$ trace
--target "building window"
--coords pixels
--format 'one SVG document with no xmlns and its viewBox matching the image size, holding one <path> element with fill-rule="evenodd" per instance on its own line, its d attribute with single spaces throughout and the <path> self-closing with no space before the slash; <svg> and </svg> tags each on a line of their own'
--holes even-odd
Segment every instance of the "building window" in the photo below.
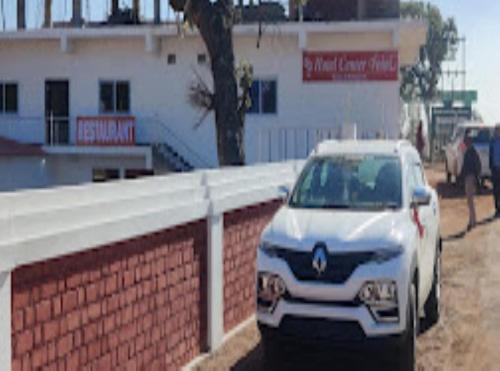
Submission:
<svg viewBox="0 0 500 371">
<path fill-rule="evenodd" d="M 3 113 L 13 114 L 18 112 L 18 85 L 15 83 L 0 83 L 0 114 Z"/>
<path fill-rule="evenodd" d="M 126 113 L 130 112 L 130 86 L 129 82 L 125 81 L 104 81 L 100 83 L 100 112 L 105 113 Z"/>
<path fill-rule="evenodd" d="M 253 114 L 277 114 L 277 80 L 254 80 L 250 91 L 251 103 L 251 107 L 249 108 L 248 113 Z"/>
<path fill-rule="evenodd" d="M 168 66 L 169 65 L 175 65 L 176 63 L 176 55 L 174 54 L 168 54 L 167 59 Z"/>
</svg>

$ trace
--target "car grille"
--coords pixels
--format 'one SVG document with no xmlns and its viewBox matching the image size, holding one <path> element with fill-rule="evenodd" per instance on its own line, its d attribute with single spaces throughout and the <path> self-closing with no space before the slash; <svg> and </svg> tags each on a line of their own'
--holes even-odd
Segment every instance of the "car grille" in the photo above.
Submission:
<svg viewBox="0 0 500 371">
<path fill-rule="evenodd" d="M 282 320 L 279 329 L 282 336 L 293 338 L 301 338 L 305 340 L 327 340 L 333 342 L 362 341 L 367 338 L 364 332 L 358 321 L 344 321 L 298 317 L 287 315 Z"/>
<path fill-rule="evenodd" d="M 339 284 L 346 282 L 358 266 L 365 264 L 373 259 L 373 252 L 340 253 L 330 253 L 327 257 L 327 266 L 326 271 L 319 276 L 313 267 L 312 262 L 313 256 L 313 252 L 301 252 L 285 249 L 277 249 L 276 256 L 284 260 L 288 265 L 296 278 L 300 281 L 309 281 Z"/>
</svg>

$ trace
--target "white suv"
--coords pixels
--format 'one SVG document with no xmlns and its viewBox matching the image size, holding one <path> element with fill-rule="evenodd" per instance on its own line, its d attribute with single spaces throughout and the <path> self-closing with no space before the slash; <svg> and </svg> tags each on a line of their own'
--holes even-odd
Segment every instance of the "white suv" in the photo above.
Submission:
<svg viewBox="0 0 500 371">
<path fill-rule="evenodd" d="M 309 158 L 291 193 L 286 197 L 286 201 L 262 234 L 257 263 L 257 317 L 266 359 L 276 358 L 284 343 L 315 343 L 364 345 L 375 343 L 398 358 L 398 369 L 413 369 L 415 364 L 415 342 L 419 327 L 419 320 L 422 315 L 431 323 L 437 322 L 439 314 L 440 276 L 440 256 L 439 209 L 437 193 L 427 184 L 418 152 L 407 142 L 371 141 L 329 141 L 320 144 Z"/>
<path fill-rule="evenodd" d="M 489 146 L 494 127 L 493 125 L 489 125 L 482 123 L 464 123 L 458 125 L 455 130 L 449 143 L 445 148 L 445 159 L 447 182 L 450 183 L 453 176 L 458 182 L 462 169 L 464 156 L 466 148 L 464 142 L 466 134 L 471 137 L 475 148 L 479 155 L 482 167 L 480 176 L 482 180 L 492 177 L 489 164 Z"/>
</svg>

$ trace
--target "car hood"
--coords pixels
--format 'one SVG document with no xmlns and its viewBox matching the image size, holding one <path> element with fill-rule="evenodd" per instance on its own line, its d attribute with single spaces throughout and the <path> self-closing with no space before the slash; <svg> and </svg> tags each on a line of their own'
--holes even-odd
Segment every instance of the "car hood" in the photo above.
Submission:
<svg viewBox="0 0 500 371">
<path fill-rule="evenodd" d="M 264 232 L 263 239 L 267 242 L 280 246 L 292 248 L 297 250 L 308 251 L 318 242 L 324 242 L 330 251 L 358 250 L 362 251 L 373 248 L 384 248 L 400 245 L 405 233 L 405 227 L 409 220 L 408 211 L 401 210 L 397 211 L 390 210 L 373 212 L 345 210 L 301 209 L 293 209 L 285 206 L 280 209 Z"/>
</svg>

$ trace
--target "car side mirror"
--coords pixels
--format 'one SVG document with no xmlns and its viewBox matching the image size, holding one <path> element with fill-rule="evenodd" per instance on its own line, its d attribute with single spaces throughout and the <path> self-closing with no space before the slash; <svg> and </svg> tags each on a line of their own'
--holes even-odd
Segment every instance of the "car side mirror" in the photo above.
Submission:
<svg viewBox="0 0 500 371">
<path fill-rule="evenodd" d="M 411 205 L 412 207 L 429 206 L 431 202 L 431 198 L 432 198 L 430 191 L 425 187 L 416 187 L 413 192 L 412 196 Z"/>
<path fill-rule="evenodd" d="M 289 186 L 283 185 L 278 187 L 278 193 L 280 198 L 284 201 L 285 201 L 288 199 L 290 192 Z"/>
</svg>

